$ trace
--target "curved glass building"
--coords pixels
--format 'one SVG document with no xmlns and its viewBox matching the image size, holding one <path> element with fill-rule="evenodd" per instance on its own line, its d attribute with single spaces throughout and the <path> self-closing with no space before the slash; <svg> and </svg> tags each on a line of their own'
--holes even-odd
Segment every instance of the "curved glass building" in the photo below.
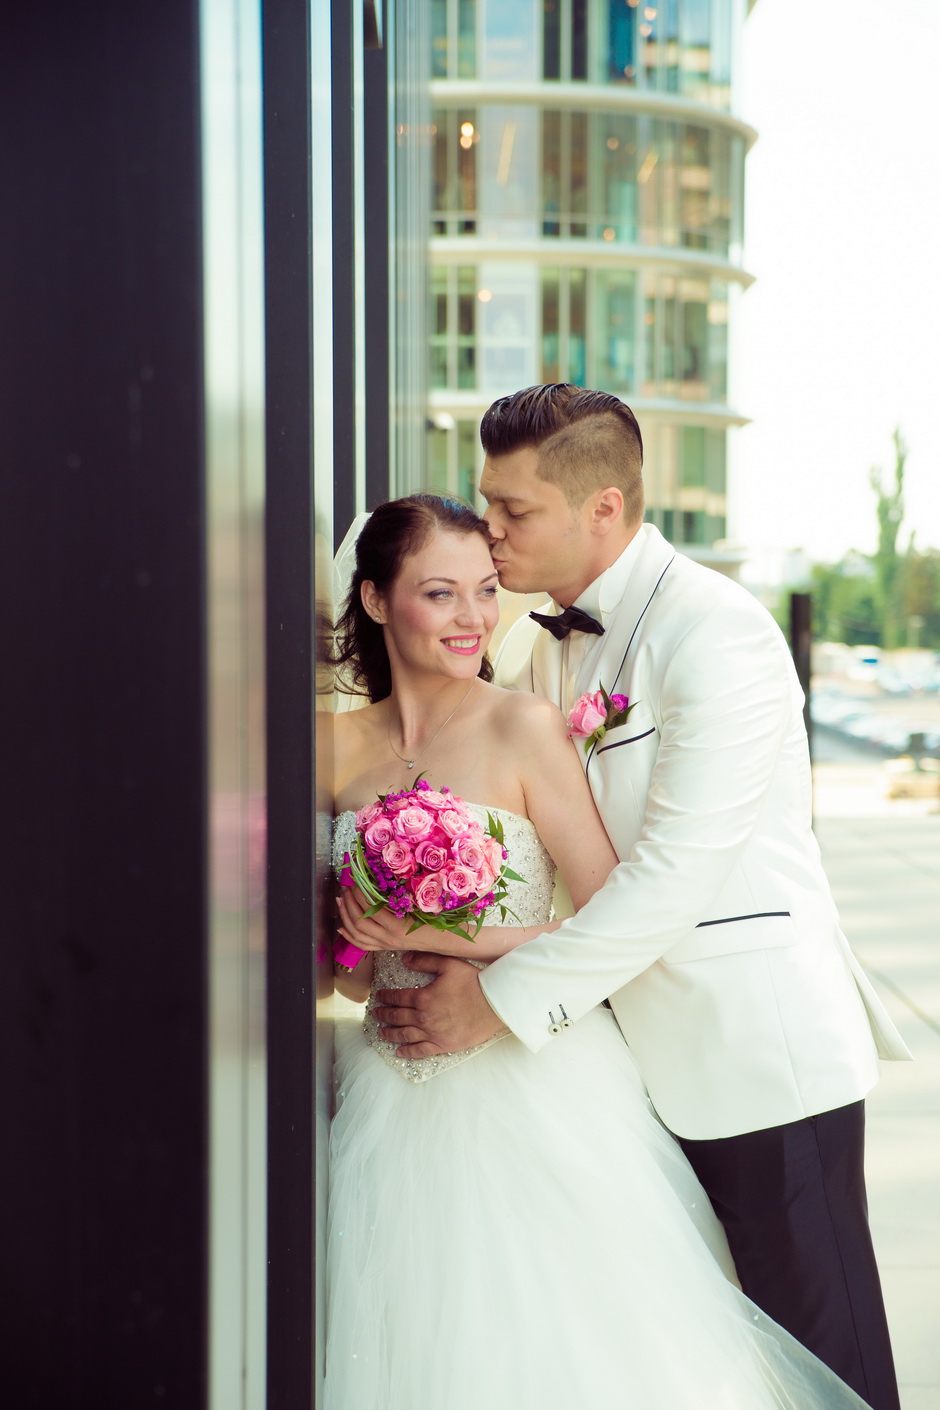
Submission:
<svg viewBox="0 0 940 1410">
<path fill-rule="evenodd" d="M 557 380 L 603 388 L 622 396 L 638 413 L 646 440 L 648 516 L 672 541 L 703 560 L 730 568 L 736 556 L 726 547 L 726 432 L 742 419 L 728 400 L 728 339 L 736 293 L 751 281 L 741 264 L 744 159 L 755 134 L 734 112 L 736 56 L 746 0 L 432 0 L 432 18 L 431 455 L 433 483 L 472 498 L 479 467 L 477 426 L 493 398 L 530 384 Z"/>
</svg>

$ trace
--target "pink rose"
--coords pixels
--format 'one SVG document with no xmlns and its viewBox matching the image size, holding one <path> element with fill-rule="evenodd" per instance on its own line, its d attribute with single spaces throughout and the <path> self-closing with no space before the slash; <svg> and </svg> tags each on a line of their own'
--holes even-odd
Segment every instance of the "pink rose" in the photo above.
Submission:
<svg viewBox="0 0 940 1410">
<path fill-rule="evenodd" d="M 430 789 L 422 790 L 420 797 L 422 805 L 428 807 L 437 812 L 453 806 L 453 801 L 451 796 Z"/>
<path fill-rule="evenodd" d="M 486 837 L 482 844 L 486 859 L 486 866 L 492 882 L 498 878 L 504 864 L 503 849 L 502 845 L 494 837 Z"/>
<path fill-rule="evenodd" d="M 449 866 L 444 874 L 446 888 L 461 901 L 478 893 L 478 879 L 476 873 L 468 868 L 458 864 Z"/>
<path fill-rule="evenodd" d="M 472 819 L 452 808 L 439 812 L 438 817 L 439 825 L 448 837 L 454 839 L 465 836 L 471 831 Z"/>
<path fill-rule="evenodd" d="M 424 840 L 430 835 L 434 822 L 433 815 L 419 806 L 412 805 L 398 812 L 394 820 L 394 831 L 398 837 L 412 843 Z"/>
<path fill-rule="evenodd" d="M 382 806 L 377 802 L 372 804 L 367 805 L 356 813 L 356 824 L 358 831 L 362 831 L 378 818 L 382 816 Z"/>
<path fill-rule="evenodd" d="M 391 813 L 396 813 L 412 805 L 412 796 L 407 792 L 397 795 L 387 795 L 385 803 L 385 811 Z"/>
<path fill-rule="evenodd" d="M 380 852 L 393 839 L 394 835 L 391 821 L 383 815 L 366 827 L 364 834 L 365 843 L 370 850 Z"/>
<path fill-rule="evenodd" d="M 479 871 L 485 865 L 486 859 L 483 847 L 480 842 L 471 837 L 459 837 L 454 844 L 453 851 L 456 860 L 462 865 L 475 872 Z"/>
<path fill-rule="evenodd" d="M 415 857 L 418 864 L 427 870 L 433 872 L 439 871 L 448 859 L 446 847 L 434 841 L 427 839 L 418 843 L 415 849 Z"/>
<path fill-rule="evenodd" d="M 597 691 L 592 694 L 588 693 L 579 698 L 568 715 L 567 721 L 569 738 L 574 736 L 588 737 L 606 722 L 606 709 L 601 692 Z"/>
<path fill-rule="evenodd" d="M 440 913 L 443 908 L 442 896 L 444 887 L 441 873 L 434 872 L 422 878 L 415 888 L 414 893 L 414 903 L 417 909 L 432 914 Z"/>
<path fill-rule="evenodd" d="M 412 875 L 416 869 L 416 864 L 413 852 L 406 843 L 393 838 L 382 850 L 383 861 L 394 874 L 401 877 Z"/>
</svg>

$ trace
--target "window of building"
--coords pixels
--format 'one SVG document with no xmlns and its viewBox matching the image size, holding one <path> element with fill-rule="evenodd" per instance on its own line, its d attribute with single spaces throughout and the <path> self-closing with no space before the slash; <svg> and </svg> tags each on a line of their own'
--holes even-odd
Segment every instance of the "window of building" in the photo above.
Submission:
<svg viewBox="0 0 940 1410">
<path fill-rule="evenodd" d="M 636 358 L 636 274 L 632 271 L 600 269 L 594 272 L 595 299 L 592 326 L 594 330 L 594 366 L 590 374 L 591 384 L 619 394 L 631 392 L 635 385 Z"/>
<path fill-rule="evenodd" d="M 482 461 L 482 452 L 479 441 L 479 421 L 475 419 L 461 419 L 448 425 L 432 425 L 428 432 L 428 444 L 429 487 L 434 493 L 456 496 L 479 508 L 480 504 L 477 488 Z"/>
<path fill-rule="evenodd" d="M 431 0 L 430 26 L 431 42 L 431 78 L 475 78 L 477 71 L 477 0 Z"/>
<path fill-rule="evenodd" d="M 728 109 L 731 104 L 734 10 L 732 0 L 588 0 L 542 0 L 541 4 L 494 0 L 431 0 L 431 73 L 434 78 L 481 78 L 502 81 L 536 79 L 627 84 L 683 95 L 711 106 Z"/>
<path fill-rule="evenodd" d="M 643 395 L 654 397 L 680 397 L 684 400 L 723 402 L 727 396 L 727 353 L 728 285 L 723 281 L 710 281 L 647 273 L 643 279 L 644 363 L 638 382 Z"/>
<path fill-rule="evenodd" d="M 484 233 L 497 222 L 501 234 L 541 233 L 545 238 L 575 238 L 708 250 L 727 256 L 732 238 L 741 238 L 731 229 L 732 185 L 739 189 L 744 155 L 742 139 L 706 126 L 632 115 L 541 110 L 520 106 L 481 114 L 476 108 L 436 109 L 432 118 L 434 180 L 432 230 L 436 234 Z"/>
<path fill-rule="evenodd" d="M 433 155 L 432 232 L 439 235 L 476 233 L 477 225 L 477 150 L 480 134 L 476 109 L 468 108 L 449 109 L 442 108 L 434 111 L 431 127 Z"/>
<path fill-rule="evenodd" d="M 434 266 L 431 270 L 431 291 L 430 304 L 431 326 L 429 339 L 430 355 L 429 381 L 432 388 L 473 389 L 476 385 L 477 323 L 478 296 L 476 268 L 472 266 Z"/>
</svg>

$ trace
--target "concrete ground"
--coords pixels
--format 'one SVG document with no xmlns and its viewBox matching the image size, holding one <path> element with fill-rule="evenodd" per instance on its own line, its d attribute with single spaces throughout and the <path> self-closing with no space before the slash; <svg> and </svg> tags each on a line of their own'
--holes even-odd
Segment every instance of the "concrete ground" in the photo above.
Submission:
<svg viewBox="0 0 940 1410">
<path fill-rule="evenodd" d="M 868 1101 L 868 1181 L 872 1227 L 882 1275 L 901 1389 L 902 1410 L 937 1410 L 940 1405 L 940 801 L 885 798 L 883 769 L 877 764 L 828 763 L 816 767 L 816 827 L 845 932 L 914 1055 L 915 1063 L 884 1063 L 882 1080 Z"/>
</svg>

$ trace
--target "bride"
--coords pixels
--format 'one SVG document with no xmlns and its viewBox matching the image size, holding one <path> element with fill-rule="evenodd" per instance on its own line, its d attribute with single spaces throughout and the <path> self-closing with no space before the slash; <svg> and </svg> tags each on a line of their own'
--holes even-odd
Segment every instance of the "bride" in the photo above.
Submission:
<svg viewBox="0 0 940 1410">
<path fill-rule="evenodd" d="M 556 866 L 579 907 L 601 886 L 616 862 L 560 711 L 549 702 L 493 686 L 485 652 L 499 614 L 487 525 L 465 506 L 433 495 L 415 495 L 379 507 L 359 535 L 351 590 L 338 629 L 337 660 L 370 705 L 336 718 L 334 861 L 339 864 L 354 835 L 355 812 L 389 789 L 412 786 L 420 774 L 502 820 L 511 868 L 524 877 L 507 898 L 519 924 L 482 929 L 475 944 L 427 929 L 405 938 L 401 921 L 362 922 L 360 909 L 340 897 L 340 934 L 371 952 L 336 984 L 349 998 L 368 1001 L 365 1023 L 340 1022 L 337 1035 L 337 1112 L 333 1126 L 328 1254 L 326 1410 L 540 1410 L 554 1404 L 596 1410 L 863 1410 L 860 1398 L 745 1298 L 737 1287 L 723 1232 L 679 1146 L 657 1119 L 610 1009 L 600 1007 L 536 1056 L 508 1033 L 468 1053 L 406 1061 L 378 1037 L 369 995 L 429 978 L 405 967 L 401 949 L 422 947 L 483 964 L 548 928 Z"/>
</svg>

